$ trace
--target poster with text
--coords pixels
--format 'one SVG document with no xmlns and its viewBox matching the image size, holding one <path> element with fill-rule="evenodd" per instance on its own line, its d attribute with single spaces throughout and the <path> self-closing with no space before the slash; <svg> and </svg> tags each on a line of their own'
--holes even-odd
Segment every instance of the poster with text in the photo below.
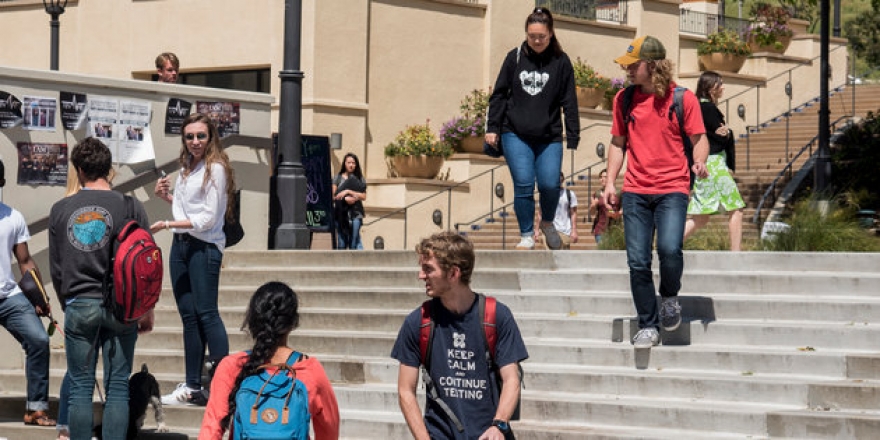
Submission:
<svg viewBox="0 0 880 440">
<path fill-rule="evenodd" d="M 178 98 L 171 98 L 168 102 L 166 111 L 165 128 L 165 133 L 170 134 L 177 135 L 181 134 L 181 126 L 185 118 L 191 113 L 192 103 Z"/>
<path fill-rule="evenodd" d="M 68 163 L 67 144 L 18 142 L 17 146 L 18 152 L 18 171 L 17 184 L 22 185 L 39 185 L 66 186 Z"/>
<path fill-rule="evenodd" d="M 63 128 L 67 130 L 78 130 L 82 128 L 86 118 L 86 114 L 87 96 L 84 94 L 60 91 L 61 107 L 61 120 Z"/>
<path fill-rule="evenodd" d="M 150 101 L 137 100 L 124 100 L 119 98 L 93 95 L 88 98 L 87 134 L 101 139 L 111 151 L 114 162 L 126 164 L 141 162 L 156 158 L 149 130 L 149 124 L 151 113 Z"/>
<path fill-rule="evenodd" d="M 217 127 L 220 137 L 223 138 L 235 134 L 239 134 L 240 118 L 239 103 L 235 102 L 216 102 L 197 101 L 197 112 L 206 114 L 210 117 Z"/>
<path fill-rule="evenodd" d="M 14 127 L 22 123 L 22 102 L 17 98 L 15 96 L 4 91 L 0 91 L 0 128 L 9 128 Z"/>
<path fill-rule="evenodd" d="M 137 163 L 155 159 L 155 154 L 149 128 L 149 124 L 151 116 L 151 105 L 149 101 L 137 100 L 120 100 L 119 133 L 117 150 L 114 158 L 117 163 Z"/>
<path fill-rule="evenodd" d="M 57 100 L 53 97 L 27 96 L 23 96 L 23 122 L 22 127 L 27 130 L 44 131 L 55 131 L 55 120 L 57 105 Z"/>
</svg>

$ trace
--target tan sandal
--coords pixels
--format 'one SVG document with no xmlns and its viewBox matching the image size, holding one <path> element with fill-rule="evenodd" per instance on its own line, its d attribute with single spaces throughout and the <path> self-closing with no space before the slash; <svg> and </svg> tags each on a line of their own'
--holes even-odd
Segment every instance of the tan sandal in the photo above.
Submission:
<svg viewBox="0 0 880 440">
<path fill-rule="evenodd" d="M 41 426 L 46 427 L 56 426 L 56 422 L 53 418 L 52 420 L 45 411 L 28 411 L 24 416 L 23 420 L 26 425 Z"/>
</svg>

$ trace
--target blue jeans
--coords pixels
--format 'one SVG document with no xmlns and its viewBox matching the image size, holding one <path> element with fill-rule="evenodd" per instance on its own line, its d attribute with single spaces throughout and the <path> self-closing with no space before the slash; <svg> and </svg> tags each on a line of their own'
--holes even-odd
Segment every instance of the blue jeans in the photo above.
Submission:
<svg viewBox="0 0 880 440">
<path fill-rule="evenodd" d="M 129 395 L 128 378 L 131 373 L 135 345 L 137 338 L 137 324 L 122 324 L 102 306 L 102 300 L 95 298 L 77 298 L 67 306 L 65 314 L 65 337 L 68 372 L 70 380 L 69 417 L 71 440 L 91 440 L 93 421 L 93 391 L 95 386 L 96 350 L 101 350 L 103 358 L 106 398 L 103 414 L 103 440 L 124 440 L 126 435 L 129 413 Z"/>
<path fill-rule="evenodd" d="M 519 226 L 521 235 L 530 235 L 534 230 L 535 203 L 534 196 L 534 189 L 536 181 L 540 197 L 541 220 L 551 222 L 555 216 L 560 192 L 560 179 L 559 175 L 562 163 L 562 142 L 556 142 L 541 144 L 530 144 L 523 141 L 514 133 L 507 132 L 502 134 L 502 140 L 504 155 L 510 171 L 514 186 L 514 209 Z"/>
<path fill-rule="evenodd" d="M 352 235 L 350 239 L 344 234 L 337 230 L 337 249 L 349 249 L 364 250 L 359 231 L 362 225 L 363 219 L 359 217 L 351 220 Z"/>
<path fill-rule="evenodd" d="M 187 234 L 175 234 L 170 255 L 169 266 L 174 295 L 183 326 L 186 384 L 193 389 L 201 389 L 201 374 L 205 359 L 205 349 L 207 345 L 212 360 L 218 360 L 227 355 L 229 350 L 229 344 L 225 326 L 218 311 L 219 280 L 222 258 L 222 254 L 215 245 L 197 239 Z"/>
<path fill-rule="evenodd" d="M 27 398 L 26 409 L 34 411 L 44 411 L 48 409 L 49 363 L 49 337 L 33 307 L 24 294 L 19 294 L 0 300 L 0 323 L 22 346 L 26 353 Z"/>
<path fill-rule="evenodd" d="M 688 200 L 688 196 L 682 193 L 675 193 L 655 195 L 646 195 L 630 193 L 623 193 L 621 200 L 623 212 L 625 237 L 632 295 L 639 318 L 639 328 L 659 327 L 659 312 L 651 268 L 652 258 L 652 244 L 654 240 L 654 231 L 657 230 L 657 249 L 660 265 L 660 297 L 676 297 L 681 287 L 681 278 L 683 271 L 683 256 L 682 252 L 683 236 Z"/>
</svg>

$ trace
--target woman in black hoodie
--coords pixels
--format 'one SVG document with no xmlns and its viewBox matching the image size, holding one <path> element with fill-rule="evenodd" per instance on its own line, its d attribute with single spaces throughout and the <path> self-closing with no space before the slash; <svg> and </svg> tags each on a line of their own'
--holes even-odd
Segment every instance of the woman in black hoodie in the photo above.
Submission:
<svg viewBox="0 0 880 440">
<path fill-rule="evenodd" d="M 562 162 L 562 138 L 563 124 L 560 110 L 564 113 L 567 149 L 576 149 L 579 141 L 579 120 L 573 68 L 570 59 L 563 51 L 554 32 L 552 15 L 546 7 L 536 7 L 525 21 L 526 39 L 519 47 L 510 51 L 503 62 L 490 99 L 486 143 L 497 148 L 501 144 L 514 184 L 514 208 L 520 229 L 521 239 L 517 249 L 534 249 L 534 188 L 536 181 L 540 195 L 541 219 L 540 228 L 550 249 L 560 249 L 562 241 L 552 225 L 560 190 L 558 178 Z"/>
</svg>

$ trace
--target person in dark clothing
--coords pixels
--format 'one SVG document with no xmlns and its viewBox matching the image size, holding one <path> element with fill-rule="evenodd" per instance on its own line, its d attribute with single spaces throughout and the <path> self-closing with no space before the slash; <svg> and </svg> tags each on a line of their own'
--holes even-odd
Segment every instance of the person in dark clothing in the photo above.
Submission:
<svg viewBox="0 0 880 440">
<path fill-rule="evenodd" d="M 563 51 L 554 31 L 552 14 L 546 7 L 536 7 L 525 21 L 526 41 L 508 53 L 503 63 L 490 98 L 487 129 L 485 140 L 491 146 L 503 145 L 503 153 L 509 167 L 514 184 L 514 209 L 520 229 L 521 239 L 517 249 L 534 249 L 534 214 L 535 210 L 534 189 L 536 181 L 540 195 L 541 218 L 540 228 L 550 249 L 561 249 L 561 240 L 553 225 L 560 187 L 558 177 L 562 163 L 563 115 L 565 120 L 567 149 L 576 149 L 579 142 L 579 118 L 573 67 L 569 58 Z"/>
<path fill-rule="evenodd" d="M 112 190 L 108 179 L 112 164 L 111 152 L 99 139 L 88 137 L 75 146 L 70 158 L 83 190 L 55 203 L 51 208 L 49 226 L 49 245 L 51 277 L 65 314 L 65 346 L 70 383 L 69 412 L 69 431 L 71 440 L 90 439 L 92 434 L 93 408 L 92 396 L 95 384 L 96 350 L 102 351 L 107 399 L 103 408 L 102 438 L 106 440 L 120 440 L 126 437 L 129 414 L 128 401 L 129 397 L 128 380 L 132 367 L 134 348 L 138 333 L 150 331 L 153 325 L 153 311 L 136 323 L 128 324 L 119 322 L 110 311 L 103 306 L 103 286 L 106 271 L 111 267 L 113 239 L 129 218 L 148 226 L 146 213 L 140 202 L 127 203 L 122 194 Z"/>
<path fill-rule="evenodd" d="M 357 156 L 352 153 L 348 153 L 344 156 L 341 169 L 332 181 L 332 191 L 334 199 L 334 218 L 337 230 L 337 249 L 351 249 L 364 250 L 360 234 L 360 230 L 365 214 L 363 203 L 366 198 L 366 183 Z"/>
<path fill-rule="evenodd" d="M 740 251 L 741 247 L 743 209 L 745 205 L 732 176 L 735 169 L 735 141 L 717 104 L 723 93 L 723 83 L 721 75 L 713 71 L 705 71 L 698 81 L 696 95 L 700 102 L 701 111 L 710 147 L 708 160 L 706 164 L 709 174 L 708 178 L 696 180 L 687 212 L 691 217 L 685 224 L 684 238 L 686 239 L 709 221 L 709 215 L 718 212 L 721 205 L 729 214 L 729 235 L 731 251 Z"/>
</svg>

